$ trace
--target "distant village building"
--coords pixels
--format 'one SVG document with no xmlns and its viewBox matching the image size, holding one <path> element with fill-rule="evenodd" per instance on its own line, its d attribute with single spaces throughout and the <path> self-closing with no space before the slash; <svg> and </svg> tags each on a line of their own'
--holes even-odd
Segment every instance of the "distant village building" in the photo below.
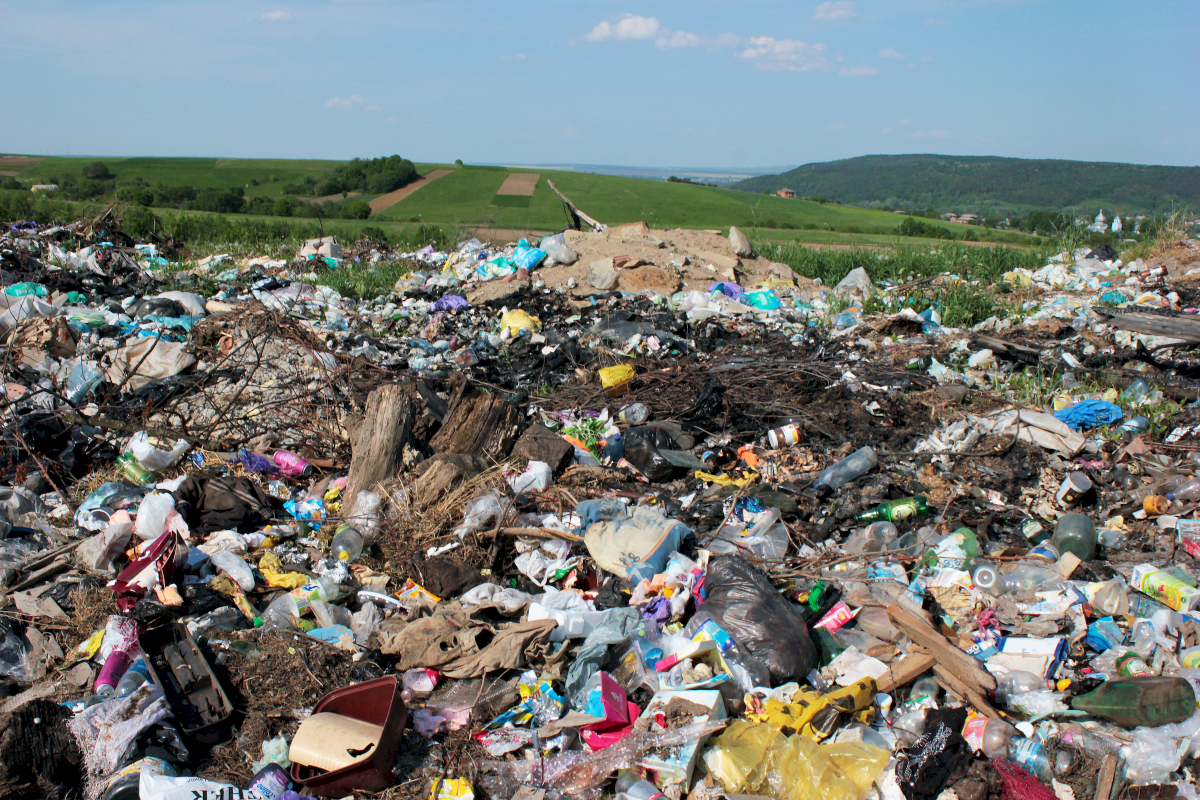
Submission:
<svg viewBox="0 0 1200 800">
<path fill-rule="evenodd" d="M 979 220 L 978 215 L 971 213 L 967 213 L 958 216 L 957 221 L 961 223 L 967 224 L 971 224 Z"/>
<path fill-rule="evenodd" d="M 796 193 L 793 189 L 787 188 L 782 188 L 777 191 L 777 196 L 784 198 L 793 199 L 796 197 Z"/>
<path fill-rule="evenodd" d="M 31 192 L 53 192 L 58 190 L 59 188 L 57 184 L 34 184 L 31 188 Z"/>
<path fill-rule="evenodd" d="M 1112 224 L 1111 229 L 1113 233 L 1120 233 L 1122 230 L 1122 222 L 1121 218 L 1119 214 L 1114 216 Z"/>
<path fill-rule="evenodd" d="M 1102 208 L 1091 225 L 1087 226 L 1087 230 L 1094 232 L 1101 233 L 1107 232 L 1108 228 L 1108 222 L 1103 212 Z"/>
</svg>

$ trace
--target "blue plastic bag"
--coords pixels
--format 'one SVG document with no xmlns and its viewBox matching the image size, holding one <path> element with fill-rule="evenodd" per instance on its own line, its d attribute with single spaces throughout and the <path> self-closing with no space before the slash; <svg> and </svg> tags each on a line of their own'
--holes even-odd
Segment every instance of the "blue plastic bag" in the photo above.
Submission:
<svg viewBox="0 0 1200 800">
<path fill-rule="evenodd" d="M 1122 418 L 1123 412 L 1119 407 L 1105 401 L 1092 399 L 1082 401 L 1073 405 L 1055 412 L 1054 416 L 1074 430 L 1078 431 L 1116 422 Z"/>
<path fill-rule="evenodd" d="M 745 304 L 763 310 L 771 310 L 776 309 L 782 306 L 782 302 L 770 288 L 763 290 L 753 290 L 745 292 L 742 296 L 741 301 Z"/>
<path fill-rule="evenodd" d="M 513 263 L 520 269 L 532 270 L 547 256 L 547 252 L 538 248 L 530 247 L 525 239 L 520 239 L 512 257 Z"/>
</svg>

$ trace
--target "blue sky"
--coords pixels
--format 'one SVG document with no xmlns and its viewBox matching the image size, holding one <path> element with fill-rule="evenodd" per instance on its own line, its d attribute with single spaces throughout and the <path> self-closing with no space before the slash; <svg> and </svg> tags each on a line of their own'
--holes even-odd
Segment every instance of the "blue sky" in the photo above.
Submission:
<svg viewBox="0 0 1200 800">
<path fill-rule="evenodd" d="M 571 0 L 271 0 L 141 2 L 3 0 L 4 35 L 0 42 L 0 151 L 51 154 L 328 158 L 400 154 L 413 160 L 479 163 L 567 163 L 709 167 L 779 166 L 871 154 L 925 152 L 1200 165 L 1200 1 L 1139 2 L 1100 0 L 897 0 L 622 2 Z"/>
</svg>

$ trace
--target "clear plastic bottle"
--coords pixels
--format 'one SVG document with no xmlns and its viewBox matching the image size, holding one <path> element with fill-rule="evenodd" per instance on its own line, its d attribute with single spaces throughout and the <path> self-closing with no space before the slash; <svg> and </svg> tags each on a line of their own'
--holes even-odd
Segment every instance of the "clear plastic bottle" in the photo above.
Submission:
<svg viewBox="0 0 1200 800">
<path fill-rule="evenodd" d="M 930 675 L 926 675 L 917 679 L 914 683 L 910 691 L 909 696 L 910 700 L 927 697 L 936 702 L 939 694 L 939 686 L 934 678 Z"/>
<path fill-rule="evenodd" d="M 1052 774 L 1047 752 L 1043 743 L 1035 739 L 1027 739 L 1020 737 L 1014 737 L 1010 740 L 1009 749 L 1009 756 L 1012 761 L 1045 782 L 1050 782 Z"/>
<path fill-rule="evenodd" d="M 994 692 L 996 701 L 1008 707 L 1013 707 L 1013 701 L 1023 694 L 1047 689 L 1047 681 L 1029 671 L 1013 670 L 1005 674 L 997 677 L 997 686 Z"/>
<path fill-rule="evenodd" d="M 307 613 L 313 600 L 331 601 L 340 598 L 341 590 L 335 582 L 325 576 L 316 576 L 303 586 L 279 596 L 273 600 L 262 616 L 274 626 L 285 627 L 291 625 L 293 619 L 299 619 Z"/>
<path fill-rule="evenodd" d="M 878 465 L 878 460 L 873 448 L 868 446 L 862 448 L 843 459 L 831 465 L 821 472 L 814 484 L 814 488 L 819 491 L 827 493 L 835 490 L 864 474 Z"/>
<path fill-rule="evenodd" d="M 633 426 L 641 425 L 648 421 L 650 414 L 648 407 L 640 402 L 636 402 L 622 409 L 618 414 L 618 418 L 622 423 Z"/>
<path fill-rule="evenodd" d="M 1009 743 L 1015 732 L 1014 726 L 1004 721 L 997 719 L 989 719 L 984 729 L 982 737 L 981 750 L 987 758 L 1007 758 L 1009 751 Z"/>
<path fill-rule="evenodd" d="M 1200 478 L 1196 477 L 1192 477 L 1183 482 L 1174 490 L 1166 493 L 1166 497 L 1172 502 L 1200 500 Z"/>
<path fill-rule="evenodd" d="M 1008 593 L 1008 585 L 1004 575 L 992 564 L 985 562 L 978 562 L 971 568 L 971 576 L 976 589 L 996 597 Z"/>
<path fill-rule="evenodd" d="M 362 554 L 365 547 L 365 537 L 357 526 L 345 524 L 339 526 L 331 543 L 330 555 L 339 561 L 350 562 L 357 560 Z"/>
<path fill-rule="evenodd" d="M 1008 592 L 1019 594 L 1036 590 L 1051 591 L 1060 587 L 1063 581 L 1060 574 L 1052 570 L 1032 564 L 1020 564 L 1011 572 L 1004 576 Z"/>
<path fill-rule="evenodd" d="M 117 697 L 125 697 L 131 694 L 140 686 L 149 680 L 149 671 L 144 659 L 140 656 L 129 668 L 117 683 L 115 693 Z"/>
</svg>

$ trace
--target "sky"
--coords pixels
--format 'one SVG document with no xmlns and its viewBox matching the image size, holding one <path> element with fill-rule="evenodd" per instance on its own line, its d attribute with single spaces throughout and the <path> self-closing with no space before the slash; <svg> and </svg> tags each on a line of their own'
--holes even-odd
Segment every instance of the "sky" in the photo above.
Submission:
<svg viewBox="0 0 1200 800">
<path fill-rule="evenodd" d="M 784 166 L 871 154 L 934 153 L 1200 166 L 1200 3 L 1195 0 L 897 0 L 618 2 L 575 0 L 171 0 L 0 0 L 0 109 L 0 152 L 54 155 L 345 158 L 399 154 L 414 161 L 523 164 L 591 164 L 739 169 Z"/>
</svg>

